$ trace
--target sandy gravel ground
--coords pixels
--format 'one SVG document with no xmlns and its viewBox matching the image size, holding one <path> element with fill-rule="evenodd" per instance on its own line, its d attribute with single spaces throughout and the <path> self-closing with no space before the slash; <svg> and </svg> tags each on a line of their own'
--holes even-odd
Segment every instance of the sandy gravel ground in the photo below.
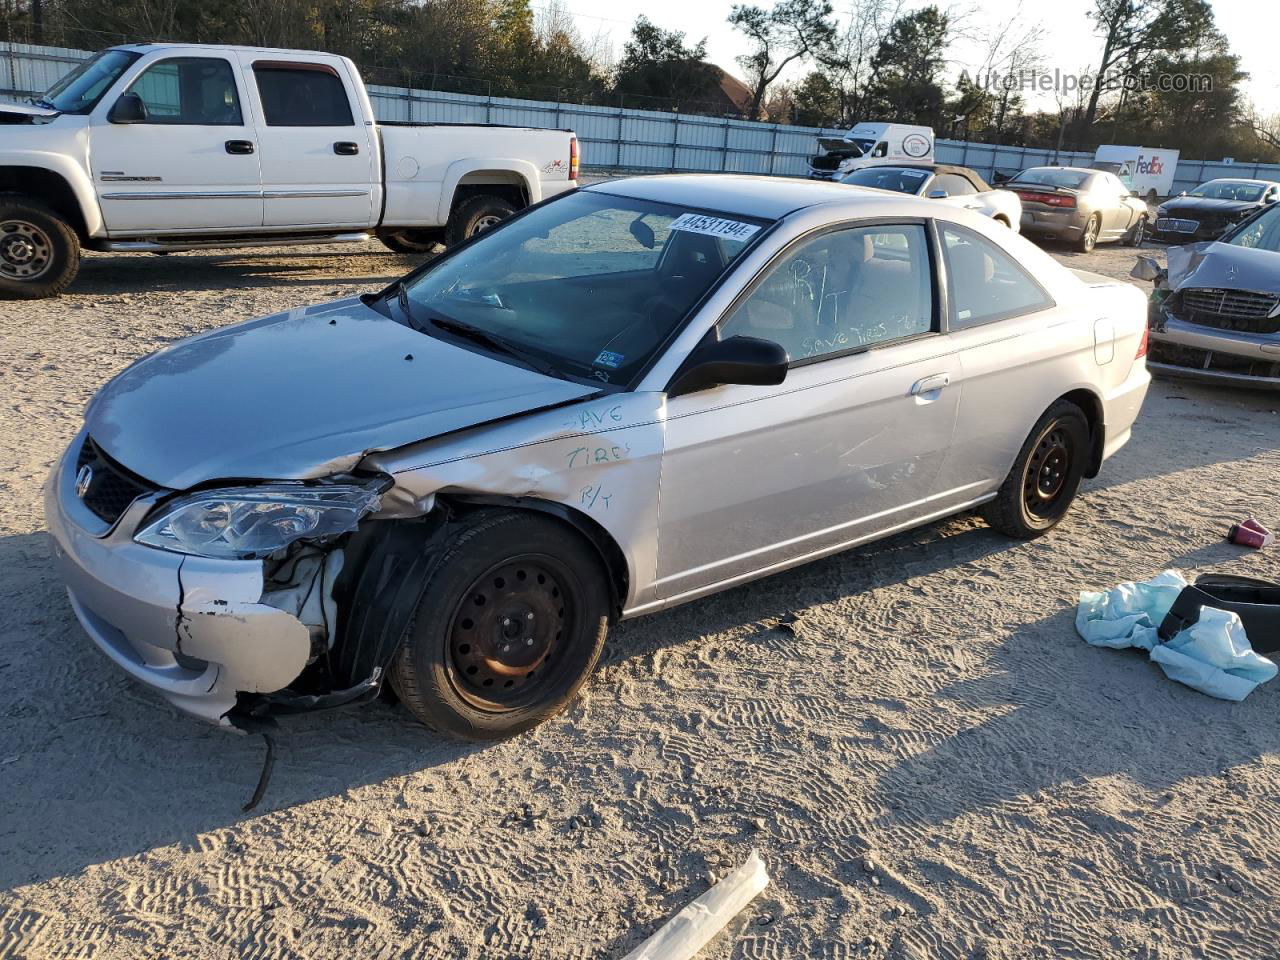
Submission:
<svg viewBox="0 0 1280 960">
<path fill-rule="evenodd" d="M 600 672 L 568 714 L 517 740 L 481 748 L 438 742 L 392 703 L 297 720 L 282 734 L 274 778 L 261 808 L 242 815 L 262 762 L 262 740 L 235 737 L 182 718 L 108 665 L 81 633 L 51 568 L 39 488 L 95 388 L 135 357 L 197 330 L 377 286 L 412 263 L 373 246 L 167 257 L 89 257 L 73 293 L 55 301 L 0 306 L 0 825 L 0 958 L 618 958 L 754 846 L 766 856 L 775 882 L 704 955 L 713 958 L 1243 958 L 1280 957 L 1280 682 L 1233 706 L 1173 685 L 1140 655 L 1089 649 L 1071 628 L 1076 592 L 1177 567 L 1280 577 L 1280 552 L 1246 552 L 1221 540 L 1228 523 L 1251 512 L 1279 524 L 1280 397 L 1156 383 L 1130 445 L 1091 483 L 1061 529 L 1036 543 L 1009 543 L 969 516 L 950 520 L 617 629 Z M 1070 264 L 1124 276 L 1132 252 L 1108 248 Z"/>
</svg>

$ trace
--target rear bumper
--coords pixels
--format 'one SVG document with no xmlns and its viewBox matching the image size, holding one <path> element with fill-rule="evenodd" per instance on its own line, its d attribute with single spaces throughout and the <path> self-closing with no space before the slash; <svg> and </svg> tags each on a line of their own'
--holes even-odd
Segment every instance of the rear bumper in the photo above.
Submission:
<svg viewBox="0 0 1280 960">
<path fill-rule="evenodd" d="M 1062 211 L 1028 209 L 1024 206 L 1021 218 L 1021 233 L 1033 236 L 1043 236 L 1063 240 L 1078 240 L 1083 232 L 1084 220 L 1077 209 Z"/>
<path fill-rule="evenodd" d="M 1103 462 L 1120 450 L 1130 438 L 1132 427 L 1138 417 L 1152 378 L 1147 365 L 1139 359 L 1134 362 L 1126 379 L 1104 396 L 1104 418 L 1105 422 L 1102 455 Z"/>
<path fill-rule="evenodd" d="M 292 615 L 260 602 L 263 588 L 262 561 L 218 561 L 172 553 L 134 543 L 132 533 L 153 502 L 147 496 L 135 502 L 106 534 L 82 524 L 83 508 L 75 498 L 73 471 L 81 435 L 55 467 L 45 487 L 45 513 L 57 567 L 66 584 L 72 608 L 89 638 L 121 671 L 160 694 L 181 711 L 208 722 L 228 726 L 227 713 L 235 706 L 238 692 L 271 692 L 286 686 L 300 674 L 310 655 L 310 630 Z"/>
</svg>

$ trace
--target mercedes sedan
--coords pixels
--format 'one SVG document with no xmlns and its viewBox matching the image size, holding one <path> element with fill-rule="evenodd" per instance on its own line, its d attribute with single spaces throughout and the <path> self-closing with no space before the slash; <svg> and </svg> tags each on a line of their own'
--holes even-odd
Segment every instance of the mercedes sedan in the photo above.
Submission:
<svg viewBox="0 0 1280 960">
<path fill-rule="evenodd" d="M 100 391 L 46 488 L 46 515 L 73 608 L 89 637 L 117 667 L 195 717 L 246 731 L 272 714 L 364 702 L 389 681 L 411 713 L 446 735 L 488 740 L 525 730 L 562 710 L 595 667 L 611 623 L 682 603 L 954 513 L 977 509 L 1000 532 L 1023 539 L 1043 535 L 1061 521 L 1082 482 L 1124 445 L 1147 390 L 1145 300 L 1136 287 L 1070 271 L 991 219 L 931 201 L 832 184 L 732 176 L 667 176 L 604 182 L 535 206 L 438 257 L 382 291 L 242 322 L 179 342 L 127 368 Z"/>
</svg>

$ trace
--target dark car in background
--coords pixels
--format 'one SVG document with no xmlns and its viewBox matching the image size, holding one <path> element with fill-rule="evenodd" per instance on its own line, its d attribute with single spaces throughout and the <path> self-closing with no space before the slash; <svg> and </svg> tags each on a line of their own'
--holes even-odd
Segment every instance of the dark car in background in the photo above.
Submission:
<svg viewBox="0 0 1280 960">
<path fill-rule="evenodd" d="M 1004 184 L 1004 188 L 1017 193 L 1022 203 L 1021 232 L 1028 236 L 1054 239 L 1071 243 L 1081 252 L 1090 252 L 1098 242 L 1117 240 L 1134 246 L 1141 243 L 1148 217 L 1148 208 L 1144 201 L 1132 196 L 1132 191 L 1113 173 L 1085 168 L 1053 166 L 1027 168 Z"/>
<path fill-rule="evenodd" d="M 1167 251 L 1168 269 L 1155 275 L 1156 289 L 1152 304 L 1148 367 L 1155 373 L 1230 385 L 1280 390 L 1280 204 L 1271 204 L 1214 241 L 1171 247 Z"/>
<path fill-rule="evenodd" d="M 1170 243 L 1182 244 L 1215 239 L 1263 207 L 1280 200 L 1280 183 L 1255 179 L 1233 179 L 1221 178 L 1205 182 L 1191 191 L 1169 199 L 1159 206 L 1150 237 Z"/>
</svg>

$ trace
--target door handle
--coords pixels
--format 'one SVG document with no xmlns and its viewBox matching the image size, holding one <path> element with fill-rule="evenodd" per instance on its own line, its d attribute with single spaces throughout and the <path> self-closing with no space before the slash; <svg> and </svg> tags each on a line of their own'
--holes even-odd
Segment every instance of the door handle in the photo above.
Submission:
<svg viewBox="0 0 1280 960">
<path fill-rule="evenodd" d="M 909 391 L 909 395 L 929 399 L 928 394 L 935 394 L 950 384 L 950 373 L 940 373 L 923 378 L 915 382 Z"/>
<path fill-rule="evenodd" d="M 244 140 L 227 140 L 224 145 L 226 153 L 236 155 L 249 155 L 255 153 L 255 146 L 252 141 Z"/>
<path fill-rule="evenodd" d="M 359 147 L 356 142 L 340 141 L 333 144 L 334 154 L 348 156 L 359 154 Z"/>
</svg>

